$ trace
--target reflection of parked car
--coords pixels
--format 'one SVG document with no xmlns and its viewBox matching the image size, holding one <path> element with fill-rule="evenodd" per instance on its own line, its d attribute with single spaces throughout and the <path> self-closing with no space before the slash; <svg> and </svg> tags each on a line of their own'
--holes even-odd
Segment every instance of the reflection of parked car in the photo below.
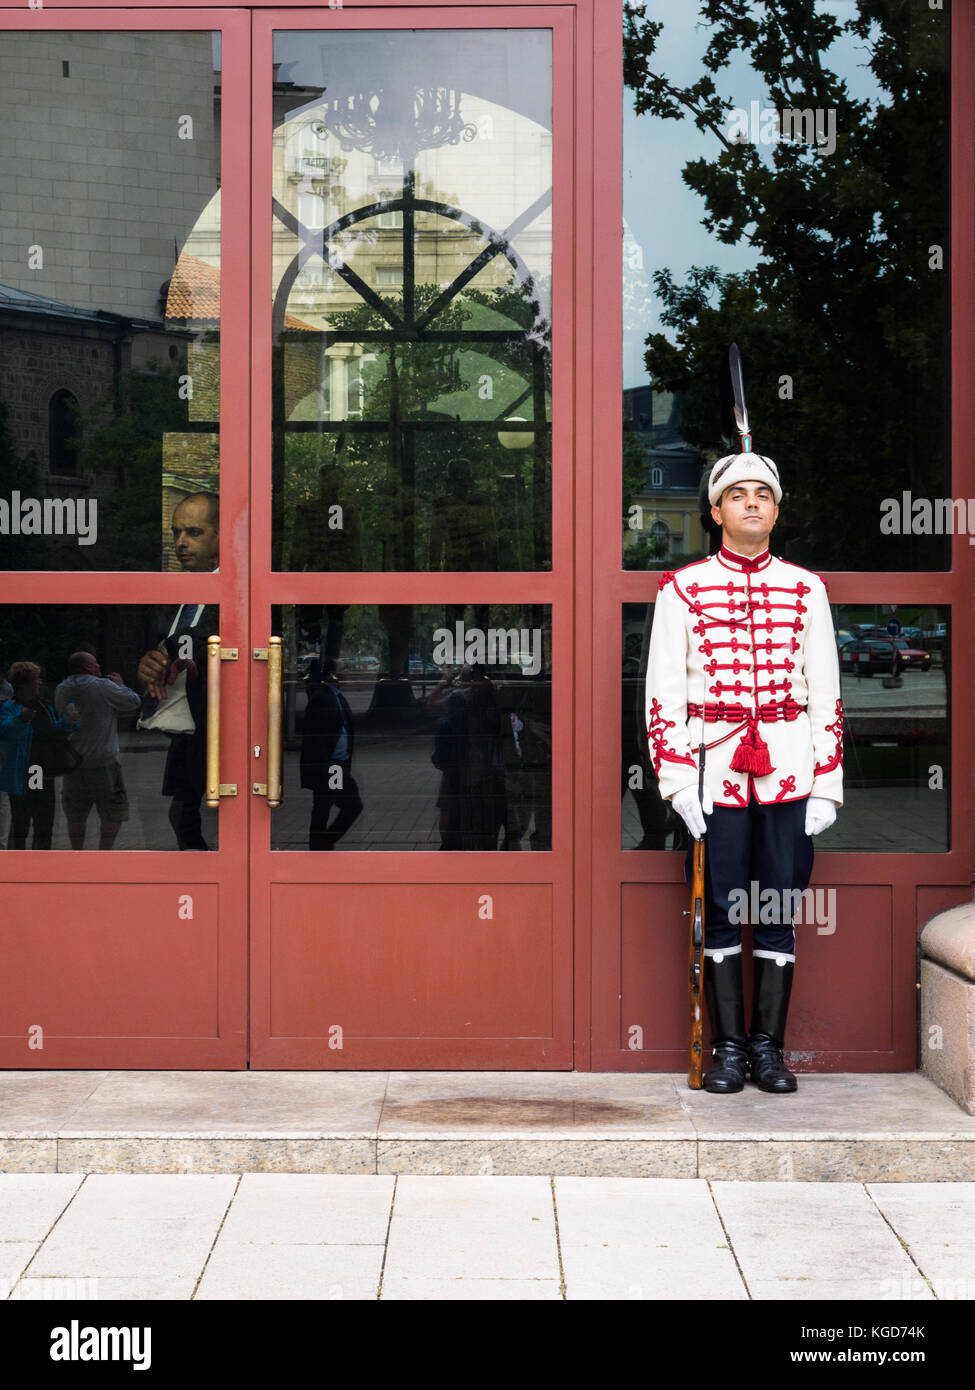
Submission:
<svg viewBox="0 0 975 1390">
<path fill-rule="evenodd" d="M 367 672 L 378 672 L 380 668 L 380 662 L 378 658 L 371 656 L 350 656 L 342 658 L 342 673 Z"/>
<path fill-rule="evenodd" d="M 902 637 L 893 639 L 900 652 L 900 659 L 905 667 L 926 671 L 930 669 L 931 659 L 931 654 L 927 651 L 912 646 L 910 642 Z"/>
<path fill-rule="evenodd" d="M 930 653 L 913 648 L 903 639 L 873 638 L 862 638 L 846 643 L 840 650 L 841 671 L 855 672 L 863 676 L 871 677 L 875 674 L 890 674 L 894 665 L 895 645 L 897 650 L 898 669 L 909 668 L 925 671 L 929 670 L 931 659 Z"/>
</svg>

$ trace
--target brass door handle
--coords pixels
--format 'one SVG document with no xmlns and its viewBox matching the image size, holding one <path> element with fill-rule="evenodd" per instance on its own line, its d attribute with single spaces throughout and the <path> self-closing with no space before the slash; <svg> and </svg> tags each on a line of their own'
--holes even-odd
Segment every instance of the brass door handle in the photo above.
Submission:
<svg viewBox="0 0 975 1390">
<path fill-rule="evenodd" d="M 208 807 L 218 807 L 220 799 L 220 683 L 221 669 L 220 636 L 209 636 L 207 646 L 207 726 L 206 749 L 206 801 Z"/>
<path fill-rule="evenodd" d="M 281 804 L 282 794 L 282 673 L 283 665 L 282 639 L 278 637 L 270 637 L 268 648 L 267 701 L 267 805 L 274 808 Z"/>
<path fill-rule="evenodd" d="M 214 809 L 219 806 L 221 797 L 237 795 L 237 784 L 225 784 L 220 781 L 220 693 L 221 661 L 237 659 L 237 648 L 221 648 L 219 636 L 209 636 L 207 644 L 207 724 L 206 747 L 206 805 Z"/>
</svg>

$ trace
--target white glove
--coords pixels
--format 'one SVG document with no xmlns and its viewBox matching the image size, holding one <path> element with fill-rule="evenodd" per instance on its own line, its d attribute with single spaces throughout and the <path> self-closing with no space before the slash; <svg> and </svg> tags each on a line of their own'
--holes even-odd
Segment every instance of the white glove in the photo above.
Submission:
<svg viewBox="0 0 975 1390">
<path fill-rule="evenodd" d="M 809 836 L 815 836 L 832 825 L 836 818 L 836 805 L 832 800 L 810 796 L 807 801 L 807 805 L 805 821 L 805 833 Z"/>
<path fill-rule="evenodd" d="M 705 790 L 703 806 L 696 785 L 692 784 L 675 793 L 671 800 L 672 806 L 682 818 L 695 839 L 702 839 L 706 832 L 705 815 L 713 812 L 713 798 Z"/>
</svg>

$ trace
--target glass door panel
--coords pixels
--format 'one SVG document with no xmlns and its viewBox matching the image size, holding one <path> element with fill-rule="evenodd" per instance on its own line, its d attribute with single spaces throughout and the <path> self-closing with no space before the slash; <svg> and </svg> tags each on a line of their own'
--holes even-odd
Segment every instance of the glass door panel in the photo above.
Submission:
<svg viewBox="0 0 975 1390">
<path fill-rule="evenodd" d="M 221 68 L 220 34 L 208 31 L 123 33 L 69 30 L 6 33 L 0 48 L 0 116 L 3 125 L 0 314 L 0 564 L 5 570 L 172 571 L 215 568 L 216 561 L 174 546 L 172 514 L 184 499 L 219 495 Z"/>
<path fill-rule="evenodd" d="M 438 8 L 255 16 L 255 212 L 260 230 L 253 281 L 255 490 L 267 504 L 253 535 L 252 1010 L 255 1065 L 352 1069 L 385 1066 L 570 1067 L 572 1058 L 571 698 L 573 613 L 571 331 L 573 63 L 572 15 L 556 7 L 471 12 Z M 553 439 L 560 441 L 560 473 L 553 478 Z M 552 700 L 555 671 L 567 698 Z"/>
<path fill-rule="evenodd" d="M 551 507 L 552 47 L 548 30 L 389 31 L 274 34 L 273 331 L 274 567 L 285 570 L 545 570 L 551 566 Z"/>
</svg>

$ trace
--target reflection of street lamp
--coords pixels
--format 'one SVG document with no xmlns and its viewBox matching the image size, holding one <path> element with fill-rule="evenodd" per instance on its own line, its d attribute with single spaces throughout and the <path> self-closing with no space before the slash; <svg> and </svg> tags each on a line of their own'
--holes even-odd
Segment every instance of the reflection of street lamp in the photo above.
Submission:
<svg viewBox="0 0 975 1390">
<path fill-rule="evenodd" d="M 498 434 L 499 444 L 508 449 L 525 449 L 531 447 L 534 441 L 534 432 L 500 430 Z M 505 418 L 504 425 L 527 423 L 523 417 L 514 416 Z"/>
</svg>

